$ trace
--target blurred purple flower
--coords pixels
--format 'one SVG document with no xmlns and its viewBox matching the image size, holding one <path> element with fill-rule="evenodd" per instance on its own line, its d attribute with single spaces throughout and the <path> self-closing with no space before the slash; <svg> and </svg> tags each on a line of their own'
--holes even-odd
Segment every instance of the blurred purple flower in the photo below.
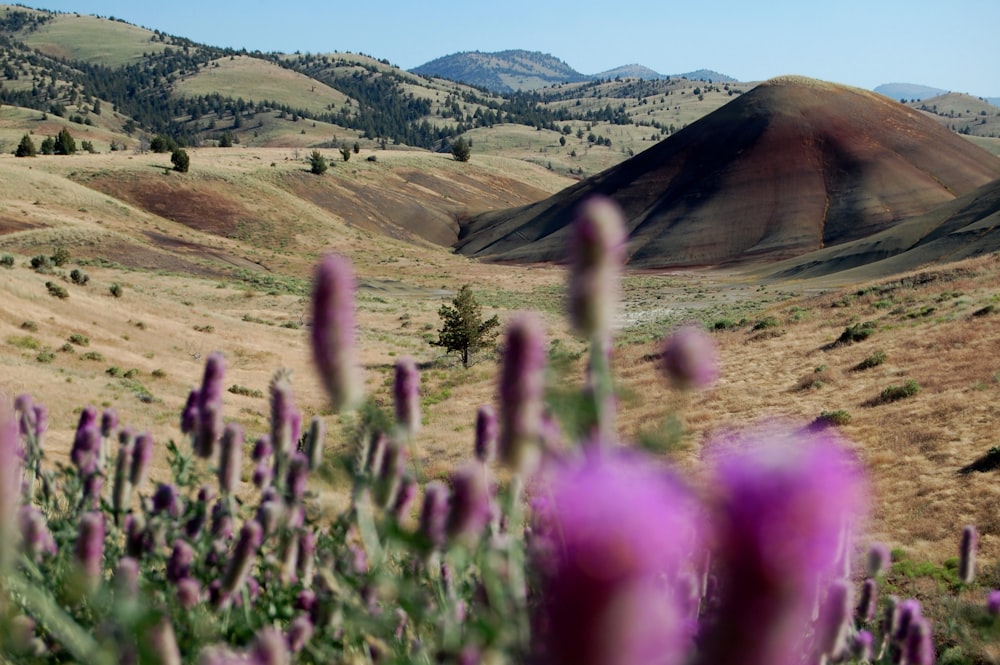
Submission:
<svg viewBox="0 0 1000 665">
<path fill-rule="evenodd" d="M 180 429 L 183 434 L 194 434 L 198 428 L 199 416 L 200 390 L 194 387 L 190 391 L 182 411 L 180 423 Z"/>
<path fill-rule="evenodd" d="M 476 459 L 485 464 L 492 463 L 496 456 L 496 452 L 498 429 L 498 423 L 495 409 L 489 405 L 483 405 L 478 409 L 475 426 L 475 433 L 474 452 Z"/>
<path fill-rule="evenodd" d="M 196 580 L 190 577 L 186 577 L 177 581 L 176 586 L 176 597 L 179 604 L 184 610 L 190 610 L 200 603 L 202 598 L 202 589 L 200 583 Z"/>
<path fill-rule="evenodd" d="M 859 601 L 855 611 L 855 622 L 860 625 L 868 623 L 874 619 L 877 606 L 878 594 L 878 582 L 873 578 L 866 578 L 862 585 Z"/>
<path fill-rule="evenodd" d="M 98 473 L 92 473 L 84 477 L 82 506 L 89 510 L 98 510 L 100 506 L 101 493 L 104 485 L 104 476 Z"/>
<path fill-rule="evenodd" d="M 271 465 L 265 460 L 261 460 L 255 467 L 252 479 L 254 486 L 260 489 L 264 489 L 271 485 L 273 473 Z"/>
<path fill-rule="evenodd" d="M 579 208 L 572 229 L 570 244 L 570 281 L 568 293 L 570 317 L 575 328 L 589 338 L 598 336 L 602 339 L 609 339 L 619 301 L 620 275 L 625 256 L 625 245 L 627 238 L 624 218 L 618 204 L 606 197 L 595 196 L 585 200 Z"/>
<path fill-rule="evenodd" d="M 491 517 L 491 502 L 490 479 L 487 470 L 479 463 L 469 463 L 456 470 L 451 476 L 450 481 L 452 492 L 447 524 L 447 531 L 449 538 L 471 545 L 475 544 L 485 531 Z"/>
<path fill-rule="evenodd" d="M 270 436 L 265 434 L 260 436 L 255 442 L 251 455 L 251 459 L 256 462 L 264 461 L 272 455 L 273 449 Z"/>
<path fill-rule="evenodd" d="M 449 490 L 445 484 L 439 481 L 432 481 L 427 483 L 424 489 L 424 496 L 419 525 L 419 533 L 429 546 L 435 549 L 440 549 L 445 542 L 448 513 Z"/>
<path fill-rule="evenodd" d="M 304 586 L 308 587 L 312 581 L 316 547 L 315 535 L 312 529 L 306 528 L 301 531 L 299 535 L 298 558 L 296 565 L 296 570 L 298 577 L 302 582 Z"/>
<path fill-rule="evenodd" d="M 975 577 L 976 561 L 979 539 L 979 534 L 974 525 L 966 525 L 963 529 L 960 544 L 960 558 L 958 571 L 959 579 L 965 584 L 971 584 Z"/>
<path fill-rule="evenodd" d="M 525 475 L 530 475 L 537 467 L 540 457 L 541 422 L 544 404 L 545 338 L 540 319 L 535 314 L 523 313 L 516 316 L 510 323 L 507 330 L 499 382 L 500 404 L 499 419 L 500 423 L 499 452 L 505 464 Z"/>
<path fill-rule="evenodd" d="M 845 655 L 849 646 L 848 639 L 850 633 L 853 601 L 853 588 L 847 580 L 840 579 L 833 582 L 827 591 L 827 595 L 821 607 L 816 629 L 816 643 L 817 656 L 827 656 L 831 662 L 837 662 Z"/>
<path fill-rule="evenodd" d="M 223 431 L 223 400 L 225 365 L 223 354 L 217 352 L 213 352 L 207 357 L 201 386 L 198 392 L 198 420 L 195 432 L 195 453 L 202 458 L 209 458 L 214 454 L 215 446 Z"/>
<path fill-rule="evenodd" d="M 987 612 L 993 617 L 1000 616 L 1000 590 L 991 590 L 987 596 L 986 605 Z"/>
<path fill-rule="evenodd" d="M 130 471 L 130 481 L 134 489 L 139 488 L 144 483 L 148 473 L 149 464 L 152 458 L 154 442 L 151 434 L 146 431 L 135 438 L 132 456 L 132 463 Z"/>
<path fill-rule="evenodd" d="M 858 630 L 853 637 L 851 647 L 851 654 L 855 660 L 862 662 L 869 662 L 873 661 L 874 637 L 872 633 L 866 630 Z"/>
<path fill-rule="evenodd" d="M 396 422 L 401 431 L 405 433 L 406 438 L 411 439 L 416 435 L 421 426 L 420 395 L 420 376 L 414 359 L 410 357 L 402 357 L 395 362 L 394 387 L 394 402 Z"/>
<path fill-rule="evenodd" d="M 935 661 L 935 650 L 933 640 L 933 634 L 930 622 L 922 616 L 914 616 L 909 625 L 904 646 L 904 662 L 908 665 L 933 665 Z"/>
<path fill-rule="evenodd" d="M 171 554 L 166 564 L 165 571 L 167 580 L 175 584 L 190 575 L 192 563 L 194 562 L 195 554 L 194 548 L 188 543 L 181 539 L 177 539 L 174 544 Z"/>
<path fill-rule="evenodd" d="M 172 518 L 178 518 L 182 512 L 181 501 L 176 488 L 172 484 L 164 483 L 159 483 L 153 495 L 152 500 L 152 508 L 151 513 L 154 515 L 165 513 Z"/>
<path fill-rule="evenodd" d="M 669 473 L 658 470 L 653 461 L 621 452 L 603 452 L 555 468 L 549 481 L 539 487 L 535 498 L 531 552 L 542 577 L 540 603 L 535 618 L 535 654 L 540 662 L 582 665 L 598 664 L 681 663 L 691 643 L 693 626 L 684 621 L 684 594 L 675 585 L 684 563 L 692 558 L 698 546 L 694 500 Z"/>
<path fill-rule="evenodd" d="M 77 540 L 75 545 L 74 554 L 83 587 L 90 594 L 100 585 L 104 560 L 104 548 L 105 526 L 103 515 L 99 512 L 87 512 L 80 516 Z"/>
<path fill-rule="evenodd" d="M 719 376 L 717 345 L 710 335 L 701 328 L 694 325 L 685 325 L 675 330 L 664 340 L 662 355 L 662 369 L 671 383 L 683 389 L 703 389 L 709 387 Z"/>
<path fill-rule="evenodd" d="M 102 437 L 107 438 L 111 437 L 117 428 L 119 422 L 117 412 L 113 409 L 106 409 L 102 414 L 100 424 L 100 432 Z"/>
<path fill-rule="evenodd" d="M 312 637 L 315 630 L 313 624 L 308 615 L 299 615 L 289 623 L 287 634 L 287 641 L 289 650 L 293 653 L 297 653 L 302 650 Z"/>
<path fill-rule="evenodd" d="M 262 530 L 260 524 L 253 520 L 248 520 L 242 527 L 229 564 L 222 579 L 221 590 L 224 598 L 228 598 L 241 589 L 255 562 L 257 549 L 260 545 L 262 540 Z"/>
<path fill-rule="evenodd" d="M 874 543 L 869 548 L 866 559 L 866 568 L 868 576 L 875 578 L 889 570 L 892 564 L 891 559 L 891 554 L 888 546 L 882 543 Z"/>
<path fill-rule="evenodd" d="M 271 419 L 271 441 L 274 446 L 277 455 L 287 457 L 295 452 L 299 437 L 299 429 L 301 421 L 301 416 L 295 407 L 289 370 L 279 370 L 273 377 L 269 387 Z"/>
<path fill-rule="evenodd" d="M 70 452 L 71 461 L 77 469 L 80 477 L 85 478 L 97 472 L 99 468 L 101 443 L 100 434 L 96 420 L 97 416 L 95 407 L 89 406 L 83 410 Z"/>
<path fill-rule="evenodd" d="M 892 633 L 892 639 L 899 645 L 905 645 L 911 626 L 915 620 L 922 617 L 922 607 L 919 601 L 911 598 L 903 600 L 897 604 L 897 609 L 895 629 Z"/>
<path fill-rule="evenodd" d="M 297 452 L 292 455 L 289 463 L 286 484 L 288 494 L 289 502 L 293 504 L 301 503 L 306 491 L 307 487 L 309 467 L 309 460 L 303 453 Z"/>
<path fill-rule="evenodd" d="M 249 654 L 250 665 L 288 665 L 292 662 L 285 637 L 275 628 L 268 626 L 260 630 L 257 634 Z"/>
<path fill-rule="evenodd" d="M 21 549 L 32 558 L 36 559 L 43 554 L 51 555 L 57 553 L 57 545 L 49 529 L 44 515 L 38 507 L 30 504 L 21 506 L 18 510 L 18 523 L 21 534 Z"/>
<path fill-rule="evenodd" d="M 386 446 L 381 465 L 375 483 L 375 498 L 378 505 L 384 508 L 391 507 L 396 498 L 405 469 L 408 456 L 406 447 L 401 443 L 391 440 Z"/>
<path fill-rule="evenodd" d="M 789 665 L 798 661 L 819 583 L 834 577 L 841 539 L 864 511 L 866 495 L 864 480 L 857 462 L 843 450 L 834 431 L 787 431 L 772 425 L 747 435 L 723 438 L 710 446 L 719 494 L 715 519 L 716 561 L 723 595 L 716 620 L 705 640 L 704 663 L 740 662 L 746 665 Z"/>
<path fill-rule="evenodd" d="M 315 470 L 322 464 L 325 442 L 326 428 L 325 423 L 321 417 L 317 416 L 311 420 L 307 436 L 306 447 L 306 453 L 309 460 L 310 470 Z"/>
<path fill-rule="evenodd" d="M 225 494 L 232 494 L 239 483 L 242 466 L 242 460 L 244 441 L 244 435 L 241 426 L 235 423 L 228 423 L 225 428 L 222 437 L 218 473 L 218 478 L 220 491 Z"/>
<path fill-rule="evenodd" d="M 315 277 L 312 304 L 312 322 L 311 337 L 314 362 L 336 412 L 352 408 L 360 396 L 360 388 L 357 376 L 355 344 L 355 305 L 354 301 L 356 286 L 353 268 L 349 260 L 339 255 L 326 255 L 318 265 Z"/>
<path fill-rule="evenodd" d="M 132 557 L 123 557 L 119 561 L 114 573 L 113 582 L 113 586 L 116 597 L 120 600 L 134 601 L 138 598 L 140 569 L 138 560 Z"/>
<path fill-rule="evenodd" d="M 147 654 L 154 654 L 157 665 L 181 665 L 182 659 L 173 627 L 168 617 L 164 616 L 144 629 L 141 640 L 140 651 Z"/>
<path fill-rule="evenodd" d="M 400 486 L 391 509 L 391 513 L 393 517 L 397 522 L 404 522 L 408 517 L 417 492 L 417 484 L 411 476 L 405 474 L 400 481 Z"/>
<path fill-rule="evenodd" d="M 116 524 L 119 520 L 121 515 L 125 514 L 130 507 L 132 486 L 130 480 L 130 476 L 133 454 L 133 441 L 129 432 L 119 447 L 116 463 L 112 492 L 112 506 L 114 510 Z"/>
</svg>

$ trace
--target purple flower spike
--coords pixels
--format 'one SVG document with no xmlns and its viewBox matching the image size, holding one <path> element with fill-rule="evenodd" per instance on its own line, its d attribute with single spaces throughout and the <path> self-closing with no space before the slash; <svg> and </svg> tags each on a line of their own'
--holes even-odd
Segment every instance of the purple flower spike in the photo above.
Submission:
<svg viewBox="0 0 1000 665">
<path fill-rule="evenodd" d="M 532 555 L 542 575 L 542 600 L 534 620 L 538 630 L 534 661 L 567 665 L 680 663 L 691 645 L 692 626 L 685 622 L 683 594 L 675 582 L 681 567 L 697 550 L 695 503 L 675 479 L 639 456 L 609 453 L 591 456 L 580 463 L 558 467 L 534 504 Z"/>
<path fill-rule="evenodd" d="M 663 345 L 662 358 L 662 369 L 671 383 L 682 389 L 703 389 L 709 387 L 719 376 L 717 345 L 710 335 L 701 328 L 694 325 L 687 325 L 679 328 L 666 338 Z"/>
<path fill-rule="evenodd" d="M 308 615 L 299 615 L 289 623 L 287 634 L 287 641 L 289 650 L 293 653 L 297 653 L 302 650 L 312 637 L 315 630 L 313 624 Z"/>
<path fill-rule="evenodd" d="M 498 429 L 498 425 L 496 413 L 493 407 L 489 405 L 483 405 L 478 409 L 476 418 L 474 452 L 476 459 L 485 464 L 489 464 L 495 459 Z"/>
<path fill-rule="evenodd" d="M 897 604 L 897 608 L 896 627 L 892 634 L 893 640 L 900 645 L 904 645 L 910 632 L 911 625 L 917 620 L 922 617 L 922 607 L 919 601 L 915 599 L 907 599 Z"/>
<path fill-rule="evenodd" d="M 307 487 L 309 464 L 308 458 L 302 453 L 295 453 L 290 460 L 288 469 L 286 485 L 290 502 L 296 504 L 301 502 L 305 494 Z"/>
<path fill-rule="evenodd" d="M 132 486 L 130 480 L 130 473 L 133 456 L 133 444 L 130 433 L 119 447 L 116 463 L 112 493 L 112 503 L 117 522 L 120 516 L 127 512 L 131 502 L 131 494 Z"/>
<path fill-rule="evenodd" d="M 90 510 L 99 510 L 102 488 L 103 490 L 104 477 L 97 473 L 93 473 L 85 477 L 83 485 L 83 505 Z"/>
<path fill-rule="evenodd" d="M 168 617 L 163 616 L 159 621 L 145 629 L 142 636 L 142 650 L 147 653 L 156 654 L 158 665 L 181 665 L 182 661 L 174 630 Z"/>
<path fill-rule="evenodd" d="M 136 436 L 132 457 L 132 463 L 130 471 L 130 482 L 133 488 L 139 488 L 144 483 L 148 473 L 149 464 L 152 458 L 154 442 L 151 434 L 146 432 Z"/>
<path fill-rule="evenodd" d="M 540 459 L 540 437 L 544 401 L 545 339 L 540 320 L 533 314 L 519 314 L 508 327 L 500 379 L 500 423 L 499 450 L 504 463 L 526 476 L 534 472 Z"/>
<path fill-rule="evenodd" d="M 33 408 L 35 427 L 34 435 L 39 446 L 44 434 L 47 430 L 48 420 L 48 413 L 47 408 L 43 405 L 35 404 Z"/>
<path fill-rule="evenodd" d="M 251 455 L 251 459 L 256 462 L 266 461 L 273 454 L 273 448 L 271 443 L 271 439 L 269 435 L 261 435 L 255 442 Z"/>
<path fill-rule="evenodd" d="M 376 482 L 375 491 L 375 496 L 377 504 L 382 507 L 390 507 L 394 502 L 400 486 L 400 482 L 404 474 L 408 456 L 406 447 L 399 442 L 391 441 L 385 446 L 385 453 L 382 457 L 382 462 Z"/>
<path fill-rule="evenodd" d="M 84 478 L 94 473 L 98 470 L 101 445 L 100 434 L 97 423 L 97 413 L 93 406 L 84 407 L 74 438 L 70 453 L 71 461 L 76 467 L 80 476 Z"/>
<path fill-rule="evenodd" d="M 254 665 L 290 665 L 291 659 L 285 637 L 276 629 L 272 627 L 266 627 L 257 632 L 250 654 L 250 662 Z"/>
<path fill-rule="evenodd" d="M 101 581 L 103 566 L 105 527 L 103 515 L 98 512 L 86 512 L 80 518 L 78 535 L 74 551 L 81 581 L 85 590 L 90 594 L 97 589 Z"/>
<path fill-rule="evenodd" d="M 875 543 L 870 546 L 866 559 L 866 567 L 868 576 L 874 578 L 886 572 L 890 569 L 892 564 L 890 551 L 887 545 L 880 543 Z"/>
<path fill-rule="evenodd" d="M 821 609 L 817 629 L 817 655 L 825 655 L 835 662 L 839 660 L 847 652 L 853 599 L 853 590 L 849 582 L 843 579 L 834 581 L 827 592 L 827 596 Z"/>
<path fill-rule="evenodd" d="M 357 376 L 355 344 L 355 305 L 354 301 L 356 286 L 353 267 L 347 258 L 335 255 L 327 255 L 321 261 L 316 271 L 312 303 L 312 323 L 311 336 L 313 356 L 317 370 L 336 411 L 343 411 L 352 408 L 360 396 L 360 388 Z"/>
<path fill-rule="evenodd" d="M 602 339 L 609 339 L 619 301 L 620 275 L 625 256 L 625 245 L 627 237 L 623 215 L 618 205 L 610 199 L 596 196 L 588 199 L 581 205 L 574 225 L 570 248 L 570 281 L 568 294 L 570 317 L 576 329 L 590 339 L 597 335 Z"/>
<path fill-rule="evenodd" d="M 257 465 L 254 470 L 252 481 L 255 486 L 260 489 L 264 489 L 270 486 L 273 474 L 271 466 L 265 461 L 261 461 Z"/>
<path fill-rule="evenodd" d="M 32 558 L 36 560 L 43 554 L 51 555 L 57 553 L 57 545 L 49 529 L 44 515 L 39 508 L 33 505 L 22 505 L 18 511 L 18 524 L 20 529 L 22 550 Z"/>
<path fill-rule="evenodd" d="M 397 360 L 395 366 L 394 389 L 394 398 L 395 412 L 397 425 L 407 438 L 412 439 L 421 428 L 420 395 L 420 376 L 414 358 L 404 357 Z"/>
<path fill-rule="evenodd" d="M 392 517 L 398 522 L 404 522 L 409 516 L 411 507 L 416 496 L 417 488 L 417 484 L 411 476 L 405 475 L 400 482 L 400 486 L 391 510 Z"/>
<path fill-rule="evenodd" d="M 908 665 L 935 665 L 935 651 L 933 641 L 933 634 L 930 622 L 922 616 L 915 616 L 911 622 L 908 630 L 904 647 L 904 662 Z"/>
<path fill-rule="evenodd" d="M 241 589 L 254 564 L 257 550 L 261 543 L 262 537 L 262 530 L 260 524 L 253 520 L 245 522 L 241 530 L 228 567 L 222 580 L 221 591 L 224 597 L 228 598 Z"/>
<path fill-rule="evenodd" d="M 100 432 L 102 437 L 109 438 L 113 435 L 118 426 L 118 421 L 119 423 L 117 412 L 113 409 L 107 409 L 102 413 L 100 425 Z"/>
<path fill-rule="evenodd" d="M 296 564 L 296 568 L 297 576 L 305 586 L 309 586 L 312 580 L 316 546 L 314 532 L 310 529 L 303 529 L 299 536 L 298 551 L 298 556 Z"/>
<path fill-rule="evenodd" d="M 853 636 L 851 647 L 851 654 L 855 660 L 863 662 L 869 662 L 873 661 L 874 650 L 874 637 L 872 633 L 866 630 L 860 630 Z"/>
<path fill-rule="evenodd" d="M 448 487 L 439 481 L 431 481 L 425 486 L 423 503 L 419 527 L 419 533 L 431 548 L 440 549 L 445 543 L 449 495 Z"/>
<path fill-rule="evenodd" d="M 175 584 L 190 575 L 192 564 L 194 560 L 195 552 L 192 546 L 184 540 L 178 539 L 174 544 L 171 555 L 166 564 L 166 576 L 167 580 Z"/>
<path fill-rule="evenodd" d="M 123 557 L 119 561 L 114 574 L 113 581 L 113 586 L 116 596 L 120 600 L 134 601 L 138 598 L 140 569 L 138 560 L 132 557 Z"/>
<path fill-rule="evenodd" d="M 842 449 L 834 432 L 799 431 L 790 433 L 774 426 L 752 434 L 717 442 L 713 451 L 720 496 L 716 518 L 717 561 L 721 586 L 726 595 L 722 599 L 719 619 L 704 641 L 708 648 L 705 662 L 739 662 L 745 665 L 788 665 L 797 662 L 820 580 L 833 576 L 845 528 L 860 518 L 865 507 L 865 484 L 857 462 Z"/>
<path fill-rule="evenodd" d="M 190 391 L 181 416 L 180 427 L 182 434 L 192 434 L 197 430 L 199 415 L 198 406 L 200 402 L 200 394 L 199 389 L 195 388 Z"/>
<path fill-rule="evenodd" d="M 243 429 L 237 424 L 231 423 L 226 425 L 222 438 L 218 477 L 220 491 L 225 494 L 233 493 L 240 479 L 244 441 Z"/>
<path fill-rule="evenodd" d="M 871 622 L 874 618 L 876 610 L 878 597 L 878 582 L 873 578 L 867 578 L 862 585 L 860 597 L 858 604 L 855 611 L 855 622 L 860 625 Z"/>
<path fill-rule="evenodd" d="M 177 518 L 181 513 L 181 501 L 176 489 L 172 484 L 160 483 L 157 488 L 152 498 L 152 514 L 156 514 L 165 513 L 173 518 Z"/>
<path fill-rule="evenodd" d="M 202 383 L 198 397 L 198 425 L 195 431 L 195 453 L 204 459 L 212 456 L 215 446 L 223 431 L 223 400 L 225 365 L 222 353 L 214 352 L 207 357 Z"/>
<path fill-rule="evenodd" d="M 191 610 L 201 602 L 202 596 L 202 589 L 200 584 L 197 580 L 187 577 L 178 581 L 176 585 L 176 596 L 179 604 L 186 610 Z"/>
<path fill-rule="evenodd" d="M 293 453 L 298 442 L 298 427 L 295 422 L 300 422 L 301 416 L 295 407 L 289 370 L 279 370 L 275 375 L 270 383 L 271 439 L 278 456 L 287 457 Z"/>
<path fill-rule="evenodd" d="M 0 572 L 2 572 L 12 555 L 11 547 L 15 540 L 18 506 L 20 502 L 20 490 L 22 482 L 22 455 L 19 437 L 19 426 L 12 409 L 6 401 L 0 400 Z"/>
<path fill-rule="evenodd" d="M 986 606 L 987 611 L 992 617 L 1000 616 L 1000 590 L 993 590 L 987 595 Z"/>
<path fill-rule="evenodd" d="M 976 560 L 979 538 L 978 532 L 974 525 L 966 525 L 963 529 L 960 545 L 959 579 L 966 584 L 971 584 L 975 577 Z"/>
<path fill-rule="evenodd" d="M 490 481 L 487 470 L 480 464 L 469 463 L 451 475 L 452 494 L 447 526 L 447 531 L 450 538 L 473 546 L 482 535 L 491 517 L 491 502 Z"/>
</svg>

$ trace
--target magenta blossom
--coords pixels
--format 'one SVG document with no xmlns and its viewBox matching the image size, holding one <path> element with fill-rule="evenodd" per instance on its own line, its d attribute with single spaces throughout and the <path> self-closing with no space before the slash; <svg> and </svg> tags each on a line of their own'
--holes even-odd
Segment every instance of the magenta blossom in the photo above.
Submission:
<svg viewBox="0 0 1000 665">
<path fill-rule="evenodd" d="M 548 481 L 537 486 L 532 554 L 543 576 L 541 600 L 535 619 L 535 652 L 541 662 L 582 665 L 649 663 L 681 663 L 691 644 L 691 625 L 684 620 L 684 597 L 677 583 L 686 562 L 692 560 L 697 546 L 695 503 L 682 486 L 669 474 L 658 469 L 652 461 L 620 453 L 594 454 L 582 462 L 557 467 Z"/>
<path fill-rule="evenodd" d="M 718 491 L 715 523 L 717 550 L 715 555 L 721 591 L 718 614 L 705 640 L 704 663 L 741 663 L 745 665 L 789 665 L 798 662 L 818 589 L 834 578 L 841 541 L 865 510 L 865 483 L 856 460 L 843 449 L 834 432 L 789 431 L 773 426 L 748 435 L 719 440 L 711 447 Z"/>
</svg>

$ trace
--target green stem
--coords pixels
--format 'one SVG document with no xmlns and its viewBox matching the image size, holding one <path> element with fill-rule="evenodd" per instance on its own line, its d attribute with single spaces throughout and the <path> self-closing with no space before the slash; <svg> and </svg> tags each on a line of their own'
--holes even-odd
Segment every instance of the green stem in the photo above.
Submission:
<svg viewBox="0 0 1000 665">
<path fill-rule="evenodd" d="M 508 518 L 508 541 L 509 573 L 512 594 L 514 598 L 517 615 L 518 633 L 521 644 L 528 644 L 530 639 L 530 629 L 527 613 L 527 586 L 525 574 L 525 554 L 523 549 L 524 519 L 524 513 L 522 500 L 523 484 L 523 479 L 520 474 L 516 473 L 512 477 L 508 492 L 507 514 Z"/>
<path fill-rule="evenodd" d="M 596 432 L 599 436 L 601 441 L 607 444 L 615 440 L 615 417 L 613 385 L 607 353 L 609 342 L 602 333 L 595 333 L 590 342 L 589 367 L 590 375 L 589 379 L 594 403 L 594 411 L 596 415 Z"/>
</svg>

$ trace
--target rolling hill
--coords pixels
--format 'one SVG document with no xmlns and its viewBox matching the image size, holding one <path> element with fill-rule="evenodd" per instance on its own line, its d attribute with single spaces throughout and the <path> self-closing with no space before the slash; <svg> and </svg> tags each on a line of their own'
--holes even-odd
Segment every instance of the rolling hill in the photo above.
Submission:
<svg viewBox="0 0 1000 665">
<path fill-rule="evenodd" d="M 465 254 L 501 261 L 560 261 L 563 257 L 574 210 L 581 200 L 596 193 L 617 199 L 625 211 L 630 232 L 629 261 L 635 267 L 703 266 L 780 259 L 872 235 L 1000 177 L 1000 161 L 919 113 L 874 93 L 799 77 L 781 77 L 761 85 L 639 155 L 540 202 L 514 210 L 487 213 L 465 223 L 457 248 Z"/>
<path fill-rule="evenodd" d="M 475 51 L 457 53 L 441 57 L 414 68 L 412 72 L 421 75 L 444 78 L 487 89 L 496 92 L 512 92 L 520 90 L 531 90 L 554 84 L 584 81 L 591 78 L 578 72 L 561 60 L 551 55 L 527 50 L 507 50 L 488 53 Z"/>
</svg>

